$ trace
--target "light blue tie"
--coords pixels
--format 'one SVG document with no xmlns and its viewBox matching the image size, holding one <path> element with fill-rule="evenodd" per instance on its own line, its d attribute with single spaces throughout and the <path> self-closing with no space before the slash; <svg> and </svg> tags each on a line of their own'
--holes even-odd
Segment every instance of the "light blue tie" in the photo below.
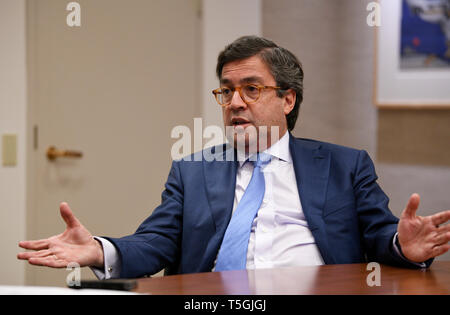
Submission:
<svg viewBox="0 0 450 315">
<path fill-rule="evenodd" d="M 252 223 L 261 205 L 265 192 L 265 181 L 263 172 L 261 170 L 262 165 L 269 163 L 271 159 L 270 155 L 261 152 L 257 157 L 252 176 L 243 196 L 233 214 L 226 231 L 222 243 L 216 262 L 215 271 L 232 270 L 240 270 L 246 268 L 246 263 L 248 243 L 251 230 Z"/>
</svg>

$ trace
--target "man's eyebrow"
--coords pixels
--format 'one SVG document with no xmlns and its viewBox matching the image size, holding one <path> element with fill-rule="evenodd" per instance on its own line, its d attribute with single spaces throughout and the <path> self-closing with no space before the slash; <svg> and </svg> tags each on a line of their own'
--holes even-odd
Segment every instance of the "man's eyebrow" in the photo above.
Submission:
<svg viewBox="0 0 450 315">
<path fill-rule="evenodd" d="M 262 77 L 256 76 L 250 76 L 252 77 L 247 77 L 240 80 L 239 82 L 240 84 L 245 83 L 258 83 L 262 84 L 264 82 Z M 228 78 L 224 78 L 220 80 L 220 84 L 225 85 L 227 85 L 231 84 L 231 80 L 227 79 Z"/>
<path fill-rule="evenodd" d="M 250 77 L 244 78 L 239 81 L 242 83 L 263 83 L 263 78 L 261 77 L 255 76 Z"/>
<path fill-rule="evenodd" d="M 220 82 L 221 85 L 228 85 L 232 82 L 228 79 L 221 79 Z"/>
</svg>

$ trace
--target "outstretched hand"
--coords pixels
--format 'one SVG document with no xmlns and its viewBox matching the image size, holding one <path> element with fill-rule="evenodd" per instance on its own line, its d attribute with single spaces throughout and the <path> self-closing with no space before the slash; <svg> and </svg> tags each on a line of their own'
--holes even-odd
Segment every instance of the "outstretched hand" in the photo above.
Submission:
<svg viewBox="0 0 450 315">
<path fill-rule="evenodd" d="M 53 236 L 47 239 L 28 241 L 23 241 L 19 242 L 19 246 L 24 249 L 33 250 L 32 252 L 22 252 L 17 255 L 18 259 L 28 260 L 29 264 L 58 268 L 65 268 L 69 263 L 74 262 L 78 263 L 82 267 L 89 266 L 103 268 L 103 249 L 99 242 L 94 239 L 91 234 L 79 221 L 73 214 L 67 203 L 61 203 L 60 208 L 61 215 L 67 226 L 66 230 L 61 234 Z"/>
<path fill-rule="evenodd" d="M 401 215 L 398 227 L 398 240 L 404 256 L 408 259 L 415 262 L 423 262 L 429 259 L 443 254 L 450 249 L 449 240 L 450 242 L 450 225 L 441 225 L 450 220 L 450 210 L 437 213 L 426 217 L 416 216 L 416 212 L 419 206 L 420 198 L 419 194 L 412 194 L 406 207 Z"/>
</svg>

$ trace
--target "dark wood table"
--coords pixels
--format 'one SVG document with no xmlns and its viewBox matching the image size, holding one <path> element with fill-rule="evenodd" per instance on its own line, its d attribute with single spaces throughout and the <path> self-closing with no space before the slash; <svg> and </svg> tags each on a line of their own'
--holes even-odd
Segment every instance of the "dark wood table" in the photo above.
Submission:
<svg viewBox="0 0 450 315">
<path fill-rule="evenodd" d="M 374 269 L 367 270 L 367 264 L 328 265 L 313 267 L 299 267 L 234 271 L 201 273 L 139 279 L 136 292 L 157 295 L 285 295 L 312 294 L 432 294 L 450 294 L 450 261 L 435 261 L 429 269 L 409 269 L 397 268 L 385 265 L 380 265 L 380 287 L 373 283 L 375 279 Z M 373 287 L 368 285 L 367 279 L 372 280 Z"/>
</svg>

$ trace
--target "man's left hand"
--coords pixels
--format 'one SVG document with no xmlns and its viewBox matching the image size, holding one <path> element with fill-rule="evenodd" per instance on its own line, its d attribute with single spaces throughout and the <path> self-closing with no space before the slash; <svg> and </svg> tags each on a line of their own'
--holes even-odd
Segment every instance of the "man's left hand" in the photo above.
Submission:
<svg viewBox="0 0 450 315">
<path fill-rule="evenodd" d="M 420 198 L 419 194 L 413 194 L 410 198 L 405 210 L 402 212 L 398 226 L 398 239 L 403 255 L 412 262 L 423 262 L 429 259 L 443 254 L 450 249 L 449 240 L 450 242 L 450 225 L 441 225 L 450 220 L 450 210 L 443 211 L 427 217 L 416 216 L 416 212 L 419 206 Z"/>
</svg>

